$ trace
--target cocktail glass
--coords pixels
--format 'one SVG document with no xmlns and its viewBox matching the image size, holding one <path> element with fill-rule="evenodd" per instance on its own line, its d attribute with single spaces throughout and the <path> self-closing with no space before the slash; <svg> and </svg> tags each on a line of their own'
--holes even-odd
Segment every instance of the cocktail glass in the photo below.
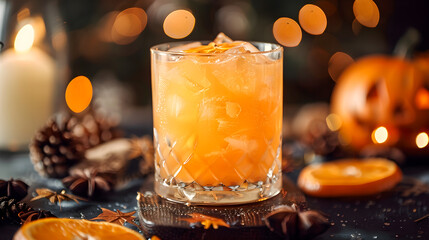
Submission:
<svg viewBox="0 0 429 240">
<path fill-rule="evenodd" d="M 168 50 L 186 44 L 185 42 L 158 45 L 151 48 L 153 108 L 154 120 L 155 171 L 155 191 L 161 196 L 171 200 L 193 204 L 212 205 L 239 204 L 260 201 L 274 196 L 281 191 L 281 163 L 283 92 L 283 49 L 278 44 L 251 42 L 259 51 L 255 52 L 245 51 L 238 47 L 222 53 L 194 53 Z"/>
</svg>

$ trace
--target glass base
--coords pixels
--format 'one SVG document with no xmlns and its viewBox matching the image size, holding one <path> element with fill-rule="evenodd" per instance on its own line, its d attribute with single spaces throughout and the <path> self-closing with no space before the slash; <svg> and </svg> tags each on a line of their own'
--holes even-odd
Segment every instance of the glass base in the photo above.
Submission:
<svg viewBox="0 0 429 240">
<path fill-rule="evenodd" d="M 238 186 L 224 186 L 222 185 L 214 187 L 202 187 L 198 184 L 194 182 L 189 184 L 181 183 L 169 183 L 165 181 L 157 174 L 155 174 L 155 192 L 162 197 L 172 201 L 186 204 L 205 205 L 235 205 L 256 202 L 265 200 L 275 196 L 281 191 L 282 185 L 282 176 L 280 171 L 279 173 L 269 178 L 264 182 L 260 181 L 256 183 L 250 183 L 246 182 Z"/>
</svg>

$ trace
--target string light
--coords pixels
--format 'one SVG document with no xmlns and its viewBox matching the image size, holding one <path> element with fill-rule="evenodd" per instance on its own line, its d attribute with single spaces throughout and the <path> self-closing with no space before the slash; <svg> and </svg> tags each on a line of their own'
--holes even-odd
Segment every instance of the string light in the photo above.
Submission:
<svg viewBox="0 0 429 240">
<path fill-rule="evenodd" d="M 372 141 L 375 143 L 380 144 L 386 142 L 388 138 L 388 132 L 386 128 L 382 126 L 380 127 L 379 127 L 372 132 Z"/>
<path fill-rule="evenodd" d="M 298 46 L 301 41 L 302 37 L 302 32 L 300 27 L 297 22 L 290 18 L 284 17 L 282 17 L 275 21 L 275 22 L 273 26 L 273 34 L 277 42 L 287 47 L 293 47 Z"/>
<path fill-rule="evenodd" d="M 367 27 L 373 28 L 377 26 L 379 21 L 380 15 L 379 10 L 377 6 L 373 0 L 355 0 L 353 6 L 353 12 L 358 22 L 363 25 Z"/>
<path fill-rule="evenodd" d="M 315 35 L 319 35 L 322 34 L 325 30 L 327 26 L 327 19 L 325 14 L 323 10 L 319 7 L 315 5 L 311 4 L 307 4 L 301 8 L 299 12 L 299 22 L 301 26 L 307 33 Z"/>
<path fill-rule="evenodd" d="M 163 28 L 166 35 L 170 37 L 175 39 L 179 39 L 187 37 L 192 31 L 195 25 L 195 18 L 192 13 L 186 10 L 178 10 L 171 12 L 165 19 L 163 24 Z"/>
<path fill-rule="evenodd" d="M 115 20 L 113 22 L 112 24 L 106 16 L 106 24 L 111 23 L 111 28 L 110 32 L 111 36 L 111 40 L 116 43 L 121 45 L 125 45 L 130 43 L 134 41 L 141 33 L 145 29 L 147 22 L 147 16 L 146 12 L 142 9 L 137 7 L 131 7 L 133 8 L 128 8 L 118 13 L 113 12 L 107 16 Z"/>
<path fill-rule="evenodd" d="M 418 148 L 423 148 L 427 146 L 429 142 L 429 137 L 427 133 L 426 132 L 423 132 L 419 133 L 416 137 L 416 144 Z"/>
<path fill-rule="evenodd" d="M 354 62 L 353 58 L 347 54 L 343 52 L 336 52 L 336 53 L 332 55 L 328 63 L 328 72 L 331 77 L 334 81 L 337 81 L 341 74 L 348 66 Z"/>
</svg>

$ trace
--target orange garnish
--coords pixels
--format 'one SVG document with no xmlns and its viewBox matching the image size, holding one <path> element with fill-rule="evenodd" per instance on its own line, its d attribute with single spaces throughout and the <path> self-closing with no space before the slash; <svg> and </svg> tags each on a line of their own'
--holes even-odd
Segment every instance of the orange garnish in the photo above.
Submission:
<svg viewBox="0 0 429 240">
<path fill-rule="evenodd" d="M 398 166 L 393 162 L 389 160 L 381 158 L 372 158 L 368 159 L 344 159 L 326 163 L 309 165 L 302 170 L 298 180 L 298 185 L 306 194 L 319 197 L 359 196 L 375 194 L 393 188 L 402 178 L 402 173 Z"/>
<path fill-rule="evenodd" d="M 228 43 L 224 43 L 216 44 L 213 42 L 212 42 L 207 45 L 205 45 L 197 47 L 184 50 L 184 52 L 191 53 L 221 53 L 225 52 L 230 49 L 240 45 L 244 43 L 240 41 L 235 41 L 237 42 Z"/>
<path fill-rule="evenodd" d="M 95 222 L 84 220 L 61 218 L 45 218 L 28 223 L 22 226 L 14 236 L 14 240 L 36 240 L 41 239 L 45 240 L 52 239 L 111 239 L 144 240 L 143 236 L 137 232 L 122 226 L 116 224 L 105 222 Z"/>
</svg>

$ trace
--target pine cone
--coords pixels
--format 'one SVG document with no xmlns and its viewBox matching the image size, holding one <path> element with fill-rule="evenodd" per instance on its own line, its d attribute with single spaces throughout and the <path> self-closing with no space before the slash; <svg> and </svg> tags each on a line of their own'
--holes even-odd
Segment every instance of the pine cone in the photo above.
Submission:
<svg viewBox="0 0 429 240">
<path fill-rule="evenodd" d="M 45 126 L 37 132 L 30 145 L 30 157 L 36 171 L 42 176 L 60 178 L 67 176 L 69 168 L 79 162 L 83 157 L 84 148 L 82 145 L 81 141 L 72 134 L 72 130 L 76 123 L 76 119 L 73 117 L 65 117 L 60 125 L 53 119 L 49 120 Z"/>
<path fill-rule="evenodd" d="M 74 128 L 73 130 L 73 134 L 78 137 L 82 142 L 85 148 L 88 149 L 109 141 L 116 138 L 120 137 L 122 135 L 116 126 L 118 124 L 112 119 L 102 115 L 94 113 L 89 113 L 84 116 Z"/>
<path fill-rule="evenodd" d="M 20 224 L 21 222 L 21 218 L 17 215 L 20 214 L 18 213 L 31 211 L 34 210 L 25 203 L 19 202 L 15 199 L 6 197 L 0 197 L 0 224 Z"/>
<path fill-rule="evenodd" d="M 147 136 L 145 136 L 139 139 L 133 139 L 132 141 L 133 151 L 131 155 L 133 157 L 141 157 L 139 164 L 140 173 L 144 176 L 149 174 L 153 172 L 154 170 L 154 149 L 153 142 L 151 138 Z"/>
</svg>

